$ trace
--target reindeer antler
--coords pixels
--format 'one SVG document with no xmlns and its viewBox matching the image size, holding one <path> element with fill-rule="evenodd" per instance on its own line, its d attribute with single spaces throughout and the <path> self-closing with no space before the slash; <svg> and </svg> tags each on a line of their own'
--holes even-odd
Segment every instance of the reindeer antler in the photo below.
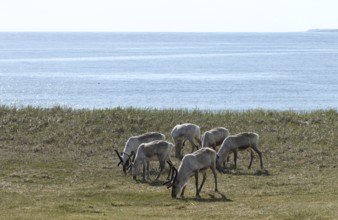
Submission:
<svg viewBox="0 0 338 220">
<path fill-rule="evenodd" d="M 167 162 L 172 170 L 173 170 L 172 175 L 170 180 L 164 183 L 163 184 L 163 185 L 167 185 L 167 188 L 173 187 L 172 186 L 175 181 L 176 180 L 178 171 L 177 170 L 174 166 L 171 161 L 167 161 Z"/>
<path fill-rule="evenodd" d="M 122 158 L 116 149 L 113 151 L 115 151 L 120 160 L 120 163 L 119 161 L 118 166 L 122 163 L 123 165 L 123 159 Z"/>
</svg>

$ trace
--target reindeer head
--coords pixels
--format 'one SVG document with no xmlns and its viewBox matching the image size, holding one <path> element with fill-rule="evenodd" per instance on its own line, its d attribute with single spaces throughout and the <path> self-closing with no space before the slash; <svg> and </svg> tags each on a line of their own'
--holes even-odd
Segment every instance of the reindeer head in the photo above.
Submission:
<svg viewBox="0 0 338 220">
<path fill-rule="evenodd" d="M 132 160 L 133 153 L 133 151 L 130 155 L 124 152 L 120 155 L 117 150 L 114 150 L 119 158 L 120 160 L 119 164 L 118 162 L 118 167 L 121 163 L 123 167 L 123 171 L 126 175 L 127 172 L 127 168 L 128 169 Z"/>
<path fill-rule="evenodd" d="M 136 176 L 138 175 L 139 167 L 139 162 L 137 161 L 135 161 L 130 163 L 132 164 L 127 168 L 130 169 L 131 169 L 131 173 L 134 180 L 136 180 Z"/>
<path fill-rule="evenodd" d="M 172 185 L 172 192 L 171 194 L 172 198 L 176 198 L 177 196 L 181 191 L 186 184 L 186 182 L 178 179 L 179 178 L 175 178 Z M 177 173 L 176 174 L 177 176 Z"/>
<path fill-rule="evenodd" d="M 216 159 L 216 167 L 218 171 L 221 171 L 222 169 L 222 163 L 223 161 L 222 160 L 218 154 L 217 152 Z"/>
<path fill-rule="evenodd" d="M 177 194 L 181 191 L 182 188 L 179 183 L 181 182 L 177 179 L 178 170 L 177 172 L 177 170 L 174 166 L 170 161 L 167 161 L 168 165 L 169 163 L 170 168 L 172 171 L 171 179 L 163 184 L 163 185 L 167 185 L 167 189 L 168 188 L 172 187 L 172 195 L 171 193 L 172 198 L 176 198 Z"/>
</svg>

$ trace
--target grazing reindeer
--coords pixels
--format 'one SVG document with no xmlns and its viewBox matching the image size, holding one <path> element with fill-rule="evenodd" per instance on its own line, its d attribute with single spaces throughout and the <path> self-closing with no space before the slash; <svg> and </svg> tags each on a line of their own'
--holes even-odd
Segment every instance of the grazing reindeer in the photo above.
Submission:
<svg viewBox="0 0 338 220">
<path fill-rule="evenodd" d="M 235 153 L 234 154 L 234 165 L 236 170 L 237 168 L 237 154 L 239 150 L 244 150 L 250 148 L 250 160 L 248 168 L 249 170 L 251 167 L 254 156 L 254 150 L 259 156 L 261 169 L 263 169 L 262 153 L 261 152 L 258 148 L 258 143 L 259 135 L 255 133 L 247 132 L 244 133 L 242 133 L 235 135 L 231 135 L 226 138 L 223 142 L 217 154 L 217 169 L 220 170 L 225 167 L 222 167 L 222 164 L 231 152 Z"/>
<path fill-rule="evenodd" d="M 192 153 L 196 147 L 197 150 L 199 148 L 198 147 L 195 143 L 196 140 L 200 146 L 201 145 L 200 134 L 200 127 L 194 124 L 188 123 L 183 123 L 185 124 L 180 124 L 175 126 L 172 131 L 171 134 L 172 137 L 175 145 L 175 157 L 180 158 L 182 158 L 181 152 L 184 145 L 185 140 L 187 140 L 191 143 L 192 147 Z"/>
<path fill-rule="evenodd" d="M 215 151 L 217 146 L 221 145 L 226 137 L 229 136 L 229 132 L 228 129 L 222 127 L 218 127 L 216 128 L 215 128 L 205 132 L 202 136 L 201 141 L 202 139 L 202 148 L 205 147 L 209 147 L 214 149 Z"/>
<path fill-rule="evenodd" d="M 145 143 L 147 143 L 156 140 L 164 140 L 166 136 L 162 134 L 157 132 L 150 132 L 138 136 L 134 136 L 130 137 L 126 143 L 122 154 L 120 155 L 116 149 L 115 151 L 120 160 L 119 164 L 118 162 L 118 167 L 121 163 L 122 164 L 124 173 L 126 174 L 126 169 L 129 165 L 131 160 L 131 156 L 136 153 L 136 151 L 140 144 Z"/>
<path fill-rule="evenodd" d="M 202 148 L 190 154 L 186 154 L 183 158 L 180 165 L 178 171 L 172 164 L 173 174 L 171 178 L 168 182 L 164 183 L 168 188 L 172 187 L 172 192 L 171 194 L 172 198 L 176 198 L 177 194 L 181 191 L 181 197 L 185 196 L 184 195 L 184 191 L 186 187 L 188 181 L 191 176 L 195 176 L 196 193 L 196 197 L 200 199 L 200 193 L 206 179 L 206 172 L 209 167 L 212 171 L 214 176 L 215 188 L 215 192 L 218 192 L 217 184 L 216 163 L 216 151 L 210 148 Z M 199 172 L 203 173 L 203 179 L 199 188 L 198 186 L 198 174 Z"/>
<path fill-rule="evenodd" d="M 143 179 L 145 182 L 146 178 L 146 174 L 148 179 L 149 179 L 149 162 L 152 161 L 159 161 L 160 165 L 160 171 L 156 178 L 155 182 L 156 181 L 158 180 L 165 167 L 165 165 L 166 161 L 170 161 L 170 155 L 171 151 L 174 146 L 173 144 L 165 141 L 159 140 L 161 141 L 154 141 L 147 143 L 142 144 L 138 147 L 134 161 L 131 164 L 132 175 L 135 180 L 138 173 L 139 167 L 141 163 L 143 166 Z"/>
</svg>

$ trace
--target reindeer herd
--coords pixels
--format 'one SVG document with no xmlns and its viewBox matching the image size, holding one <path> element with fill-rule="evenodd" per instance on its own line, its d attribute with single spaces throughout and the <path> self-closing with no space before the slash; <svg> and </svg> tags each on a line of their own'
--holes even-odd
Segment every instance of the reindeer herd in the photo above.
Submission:
<svg viewBox="0 0 338 220">
<path fill-rule="evenodd" d="M 229 154 L 234 153 L 234 168 L 237 169 L 237 157 L 238 151 L 250 149 L 250 160 L 248 168 L 250 170 L 254 156 L 254 151 L 258 154 L 260 161 L 260 166 L 263 170 L 262 152 L 258 149 L 258 134 L 250 132 L 246 132 L 231 136 L 227 128 L 219 127 L 205 132 L 200 139 L 200 127 L 191 123 L 185 123 L 174 126 L 171 133 L 173 143 L 165 141 L 165 135 L 157 132 L 151 132 L 129 138 L 121 154 L 116 149 L 115 151 L 120 160 L 118 166 L 122 163 L 122 168 L 124 173 L 130 172 L 135 181 L 142 164 L 143 170 L 143 181 L 149 180 L 149 167 L 150 161 L 159 161 L 160 169 L 155 181 L 159 180 L 160 176 L 163 173 L 166 162 L 170 167 L 167 180 L 163 185 L 167 185 L 168 188 L 172 188 L 171 197 L 176 198 L 179 193 L 183 198 L 186 185 L 191 176 L 195 176 L 196 193 L 196 197 L 200 199 L 200 193 L 206 179 L 206 171 L 210 168 L 214 176 L 215 192 L 218 192 L 217 181 L 217 171 L 224 172 L 226 163 L 229 159 Z M 170 158 L 173 148 L 175 148 L 175 157 L 182 160 L 177 170 Z M 182 151 L 186 141 L 189 141 L 192 147 L 191 153 L 182 155 Z M 202 172 L 203 178 L 199 187 L 198 174 Z M 216 146 L 220 146 L 217 153 Z"/>
</svg>

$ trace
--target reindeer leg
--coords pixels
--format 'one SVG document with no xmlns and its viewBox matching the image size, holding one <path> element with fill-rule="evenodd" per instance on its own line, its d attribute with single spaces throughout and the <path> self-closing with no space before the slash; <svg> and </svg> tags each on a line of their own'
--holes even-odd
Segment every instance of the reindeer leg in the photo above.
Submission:
<svg viewBox="0 0 338 220">
<path fill-rule="evenodd" d="M 248 168 L 249 170 L 251 168 L 254 157 L 254 154 L 252 149 L 250 149 L 250 160 Z"/>
<path fill-rule="evenodd" d="M 260 150 L 259 151 L 256 145 L 255 145 L 251 147 L 253 148 L 252 149 L 258 154 L 260 159 L 260 163 L 261 169 L 263 169 L 263 165 L 262 154 Z"/>
<path fill-rule="evenodd" d="M 172 173 L 172 168 L 170 164 L 169 165 L 169 170 L 167 178 L 168 181 L 170 179 L 171 171 Z"/>
<path fill-rule="evenodd" d="M 150 163 L 151 162 L 147 161 L 147 179 L 150 180 Z"/>
<path fill-rule="evenodd" d="M 237 169 L 237 155 L 238 151 L 236 149 L 234 152 L 234 167 L 236 171 Z"/>
<path fill-rule="evenodd" d="M 258 155 L 259 153 L 260 163 L 261 169 L 264 169 L 262 155 L 262 154 L 260 151 L 259 151 Z"/>
<path fill-rule="evenodd" d="M 195 139 L 200 146 L 202 146 L 202 143 L 199 137 L 196 136 Z M 197 148 L 198 150 L 198 145 Z"/>
<path fill-rule="evenodd" d="M 216 143 L 214 143 L 209 146 L 216 151 Z"/>
<path fill-rule="evenodd" d="M 206 172 L 204 172 L 203 175 L 203 177 L 201 185 L 199 189 L 199 192 L 201 192 L 201 190 L 205 182 L 206 178 Z"/>
<path fill-rule="evenodd" d="M 198 146 L 194 143 L 193 139 L 190 138 L 188 139 L 190 143 L 192 146 L 192 152 L 190 153 L 193 153 L 195 148 L 198 149 Z"/>
<path fill-rule="evenodd" d="M 181 192 L 180 196 L 183 198 L 184 198 L 184 193 L 186 186 L 184 186 Z"/>
<path fill-rule="evenodd" d="M 215 192 L 218 192 L 217 181 L 217 176 L 216 169 L 217 168 L 213 167 L 211 168 L 214 176 L 215 186 Z"/>
<path fill-rule="evenodd" d="M 195 179 L 196 193 L 196 198 L 200 198 L 200 196 L 198 186 L 198 171 L 195 171 Z"/>
<path fill-rule="evenodd" d="M 141 163 L 143 164 L 143 181 L 147 180 L 146 179 L 146 162 Z"/>
<path fill-rule="evenodd" d="M 159 178 L 164 169 L 165 165 L 165 161 L 160 161 L 160 171 L 155 180 L 158 181 Z"/>
<path fill-rule="evenodd" d="M 180 159 L 181 158 L 181 154 L 182 148 L 181 141 L 177 141 L 177 144 L 175 146 L 175 157 Z"/>
</svg>

